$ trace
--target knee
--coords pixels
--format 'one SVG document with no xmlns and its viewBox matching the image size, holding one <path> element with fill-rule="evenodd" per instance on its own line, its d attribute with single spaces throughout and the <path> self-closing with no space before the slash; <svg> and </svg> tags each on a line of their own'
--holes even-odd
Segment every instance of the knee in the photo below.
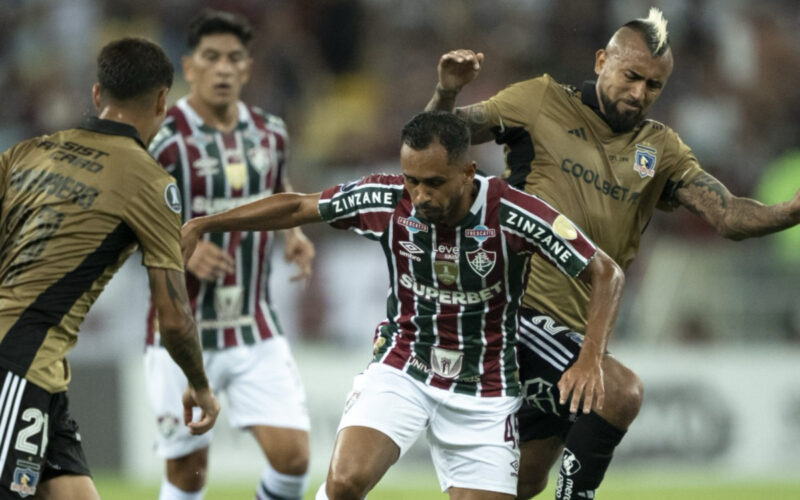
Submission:
<svg viewBox="0 0 800 500">
<path fill-rule="evenodd" d="M 532 498 L 542 492 L 546 488 L 548 480 L 547 474 L 541 477 L 529 478 L 520 477 L 519 479 L 517 491 L 517 499 L 524 500 Z"/>
<path fill-rule="evenodd" d="M 167 471 L 167 478 L 169 482 L 181 490 L 187 492 L 195 492 L 200 490 L 206 485 L 208 460 L 206 450 L 199 450 L 186 456 L 175 459 L 168 459 L 166 467 Z"/>
<path fill-rule="evenodd" d="M 274 463 L 271 464 L 274 469 L 279 473 L 293 476 L 300 476 L 307 473 L 309 465 L 309 452 L 307 448 L 294 450 L 295 452 L 287 455 Z"/>
<path fill-rule="evenodd" d="M 638 414 L 643 400 L 643 385 L 641 379 L 633 372 L 626 369 L 626 373 L 622 384 L 621 384 L 618 404 L 620 412 L 627 416 L 631 422 Z"/>
<path fill-rule="evenodd" d="M 359 500 L 364 499 L 370 488 L 369 480 L 361 474 L 355 469 L 332 468 L 329 471 L 326 481 L 326 492 L 330 500 Z"/>
</svg>

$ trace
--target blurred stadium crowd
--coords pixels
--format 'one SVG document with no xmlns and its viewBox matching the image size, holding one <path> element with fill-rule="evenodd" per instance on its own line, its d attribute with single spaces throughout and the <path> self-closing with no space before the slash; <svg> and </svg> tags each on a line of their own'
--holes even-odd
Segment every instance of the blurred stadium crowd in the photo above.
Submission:
<svg viewBox="0 0 800 500">
<path fill-rule="evenodd" d="M 461 105 L 487 98 L 508 84 L 546 71 L 562 82 L 578 84 L 592 77 L 593 55 L 623 21 L 646 16 L 650 4 L 662 8 L 669 22 L 676 69 L 650 116 L 671 125 L 694 150 L 702 165 L 735 192 L 773 202 L 788 199 L 800 184 L 800 160 L 789 155 L 800 142 L 800 94 L 795 80 L 800 71 L 800 4 L 795 0 L 651 0 L 475 0 L 153 0 L 3 0 L 0 15 L 0 150 L 30 135 L 73 125 L 83 116 L 92 114 L 88 91 L 93 80 L 93 56 L 104 42 L 125 35 L 142 35 L 161 43 L 179 69 L 187 20 L 203 6 L 240 11 L 254 23 L 254 73 L 244 99 L 286 119 L 293 139 L 292 180 L 299 191 L 314 191 L 351 176 L 340 172 L 394 169 L 400 126 L 427 103 L 436 82 L 436 65 L 440 54 L 455 48 L 471 48 L 486 55 L 482 74 L 458 98 Z M 710 238 L 704 243 L 711 230 L 683 210 L 676 216 L 657 216 L 649 229 L 640 263 L 633 270 L 627 295 L 642 296 L 647 255 L 707 257 L 720 245 L 727 252 L 727 243 Z M 798 293 L 800 242 L 797 227 L 783 249 L 784 260 L 766 258 L 776 240 L 741 243 L 730 250 L 737 262 L 749 262 L 755 266 L 737 270 L 736 286 L 752 286 L 754 290 L 737 301 L 758 307 L 758 287 L 775 276 L 783 277 L 777 290 Z M 785 302 L 773 329 L 779 337 L 800 338 L 800 307 L 796 299 Z M 683 318 L 683 336 L 703 338 L 714 325 L 705 324 L 708 307 Z M 664 237 L 688 237 L 693 243 L 671 253 L 646 242 Z M 496 147 L 489 146 L 491 154 L 479 153 L 484 170 L 500 173 L 503 161 Z M 170 96 L 174 100 L 187 89 L 179 79 Z M 622 319 L 622 338 L 631 320 Z M 763 183 L 768 174 L 783 180 Z"/>
</svg>

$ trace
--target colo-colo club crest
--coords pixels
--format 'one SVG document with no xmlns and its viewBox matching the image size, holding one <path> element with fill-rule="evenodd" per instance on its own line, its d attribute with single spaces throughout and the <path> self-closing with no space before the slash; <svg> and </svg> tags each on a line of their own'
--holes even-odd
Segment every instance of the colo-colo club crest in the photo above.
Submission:
<svg viewBox="0 0 800 500">
<path fill-rule="evenodd" d="M 656 156 L 657 150 L 653 148 L 640 144 L 636 144 L 636 151 L 634 157 L 634 169 L 642 178 L 649 177 L 653 177 L 656 164 Z"/>
<path fill-rule="evenodd" d="M 479 248 L 470 252 L 466 252 L 466 257 L 471 268 L 479 275 L 485 278 L 494 267 L 496 260 L 496 252 L 484 250 L 483 248 Z"/>
</svg>

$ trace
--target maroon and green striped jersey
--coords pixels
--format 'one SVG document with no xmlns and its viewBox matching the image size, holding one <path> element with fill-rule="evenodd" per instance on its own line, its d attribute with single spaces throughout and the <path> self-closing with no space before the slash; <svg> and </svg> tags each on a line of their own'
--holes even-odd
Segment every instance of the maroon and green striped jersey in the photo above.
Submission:
<svg viewBox="0 0 800 500">
<path fill-rule="evenodd" d="M 225 133 L 205 124 L 183 97 L 167 113 L 166 119 L 150 146 L 151 155 L 176 179 L 184 204 L 183 220 L 212 214 L 256 200 L 282 190 L 282 180 L 288 148 L 288 136 L 282 119 L 238 102 L 238 123 L 233 131 Z M 203 349 L 215 349 L 254 343 L 281 334 L 276 315 L 269 304 L 268 283 L 270 268 L 269 256 L 274 239 L 273 232 L 255 232 L 210 233 L 206 238 L 229 253 L 235 259 L 235 272 L 215 281 L 199 280 L 190 273 L 186 273 L 186 283 Z M 157 322 L 151 305 L 148 321 L 147 344 L 157 343 Z"/>
<path fill-rule="evenodd" d="M 595 254 L 595 246 L 566 218 L 540 199 L 513 188 L 497 178 L 475 177 L 477 193 L 469 211 L 455 227 L 429 224 L 417 217 L 400 175 L 370 175 L 360 180 L 328 189 L 322 193 L 318 206 L 322 218 L 336 228 L 349 229 L 381 243 L 387 260 L 390 282 L 387 301 L 387 318 L 377 327 L 373 361 L 390 365 L 427 384 L 455 392 L 483 396 L 516 396 L 520 394 L 515 348 L 518 310 L 531 254 L 540 254 L 562 272 L 573 277 L 579 275 Z"/>
</svg>

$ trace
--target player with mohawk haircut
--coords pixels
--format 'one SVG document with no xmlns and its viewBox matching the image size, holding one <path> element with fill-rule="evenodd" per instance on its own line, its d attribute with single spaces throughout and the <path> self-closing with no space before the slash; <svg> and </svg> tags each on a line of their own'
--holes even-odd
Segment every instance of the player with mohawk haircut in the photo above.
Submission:
<svg viewBox="0 0 800 500">
<path fill-rule="evenodd" d="M 667 29 L 667 22 L 662 13 L 658 8 L 652 7 L 647 18 L 637 19 L 627 23 L 622 27 L 631 29 L 639 33 L 644 40 L 651 54 L 655 57 L 661 57 L 669 48 L 669 37 Z"/>
<path fill-rule="evenodd" d="M 507 168 L 504 175 L 506 182 L 544 199 L 577 224 L 625 270 L 638 252 L 641 235 L 657 207 L 668 212 L 682 205 L 715 228 L 721 236 L 736 240 L 769 234 L 800 223 L 800 191 L 789 201 L 770 206 L 732 194 L 715 178 L 703 170 L 691 150 L 670 127 L 644 117 L 663 89 L 674 67 L 666 20 L 658 8 L 651 8 L 648 17 L 625 23 L 595 55 L 596 81 L 587 81 L 580 88 L 561 84 L 548 75 L 513 84 L 488 100 L 455 109 L 455 98 L 462 87 L 477 77 L 484 54 L 460 49 L 443 55 L 438 63 L 439 83 L 427 109 L 452 111 L 470 122 L 473 144 L 494 140 L 504 145 Z M 589 288 L 579 282 L 555 275 L 537 258 L 533 258 L 520 316 L 518 351 L 526 403 L 518 414 L 521 446 L 518 498 L 529 498 L 544 490 L 551 466 L 562 456 L 555 499 L 594 498 L 616 448 L 638 413 L 642 400 L 642 386 L 638 376 L 604 351 L 608 338 L 594 338 L 587 329 L 593 319 L 587 314 Z"/>
</svg>

